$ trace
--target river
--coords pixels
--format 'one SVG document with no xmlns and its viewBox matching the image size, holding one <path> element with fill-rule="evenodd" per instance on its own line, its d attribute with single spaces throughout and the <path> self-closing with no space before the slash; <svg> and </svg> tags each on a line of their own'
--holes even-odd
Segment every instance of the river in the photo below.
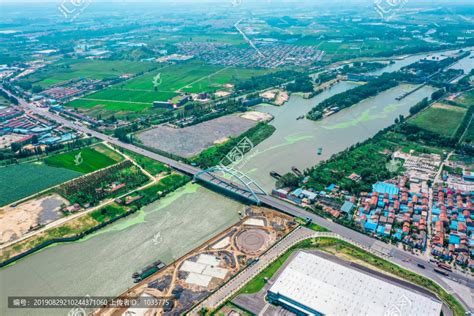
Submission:
<svg viewBox="0 0 474 316">
<path fill-rule="evenodd" d="M 28 315 L 32 310 L 6 311 L 6 296 L 63 295 L 79 296 L 94 295 L 115 296 L 132 286 L 131 274 L 153 261 L 160 259 L 167 263 L 171 262 L 237 222 L 239 218 L 238 212 L 244 209 L 244 205 L 194 184 L 189 184 L 169 196 L 148 206 L 141 211 L 106 228 L 76 243 L 56 245 L 28 257 L 7 268 L 0 270 L 0 281 L 2 285 L 0 315 Z M 287 104 L 281 107 L 260 106 L 255 109 L 271 113 L 275 118 L 272 123 L 278 129 L 272 136 L 254 148 L 247 157 L 246 163 L 239 166 L 268 190 L 272 189 L 274 181 L 269 175 L 269 171 L 288 172 L 292 165 L 302 169 L 312 165 L 351 145 L 369 138 L 381 129 L 391 124 L 399 114 L 406 114 L 411 106 L 434 91 L 431 87 L 425 87 L 401 101 L 395 101 L 396 97 L 413 88 L 409 85 L 403 85 L 393 88 L 319 122 L 304 120 L 297 121 L 296 117 L 307 113 L 314 105 L 328 97 L 354 87 L 355 83 L 342 82 L 312 99 L 306 100 L 298 96 L 292 96 Z M 34 315 L 66 315 L 68 310 L 45 311 L 35 310 Z M 315 152 L 318 147 L 323 147 L 323 153 L 320 157 Z"/>
<path fill-rule="evenodd" d="M 433 58 L 438 58 L 449 57 L 454 55 L 458 53 L 460 49 L 456 49 L 458 50 L 453 50 L 437 52 L 428 54 L 424 53 L 412 55 L 399 59 L 394 59 L 393 63 L 381 69 L 368 73 L 372 75 L 380 75 L 386 72 L 392 72 L 400 70 L 402 68 L 418 61 L 425 58 L 429 59 Z M 453 66 L 451 68 L 459 69 L 463 69 L 467 74 L 469 67 L 472 69 L 472 58 L 469 62 L 469 58 L 464 58 Z M 469 47 L 462 49 L 471 51 L 471 56 L 474 49 L 473 47 Z"/>
<path fill-rule="evenodd" d="M 414 85 L 401 85 L 381 93 L 375 97 L 367 99 L 352 107 L 345 109 L 338 113 L 320 121 L 296 120 L 296 118 L 307 113 L 312 107 L 329 96 L 354 87 L 355 83 L 341 82 L 333 87 L 331 91 L 326 91 L 309 101 L 297 96 L 292 96 L 288 104 L 282 107 L 260 106 L 255 110 L 271 113 L 275 118 L 272 123 L 276 128 L 276 132 L 269 138 L 260 144 L 250 152 L 248 157 L 238 166 L 260 184 L 265 190 L 270 191 L 274 186 L 275 181 L 269 174 L 272 170 L 282 174 L 289 172 L 293 165 L 301 170 L 313 166 L 317 163 L 344 149 L 373 136 L 380 130 L 392 124 L 400 114 L 407 115 L 411 106 L 415 104 L 435 91 L 431 86 L 424 87 L 400 101 L 396 101 L 395 98 L 413 89 Z M 320 146 L 323 150 L 322 155 L 317 155 L 317 150 Z"/>
</svg>

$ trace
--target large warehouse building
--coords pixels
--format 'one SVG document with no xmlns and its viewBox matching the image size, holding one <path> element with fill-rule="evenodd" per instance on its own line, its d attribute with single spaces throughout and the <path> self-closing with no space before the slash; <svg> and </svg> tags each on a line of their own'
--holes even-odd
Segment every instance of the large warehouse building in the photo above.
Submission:
<svg viewBox="0 0 474 316">
<path fill-rule="evenodd" d="M 317 255 L 304 252 L 299 252 L 278 277 L 269 290 L 267 297 L 270 302 L 282 306 L 298 315 L 422 315 L 426 316 L 431 315 L 439 316 L 442 308 L 441 302 L 425 295 L 401 286 L 377 276 L 373 276 L 344 264 Z"/>
</svg>

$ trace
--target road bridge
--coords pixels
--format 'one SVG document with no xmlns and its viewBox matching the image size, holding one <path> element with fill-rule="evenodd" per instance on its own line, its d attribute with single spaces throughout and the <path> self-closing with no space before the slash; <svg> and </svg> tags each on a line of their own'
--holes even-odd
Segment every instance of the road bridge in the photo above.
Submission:
<svg viewBox="0 0 474 316">
<path fill-rule="evenodd" d="M 194 175 L 194 181 L 201 181 L 215 187 L 242 198 L 258 205 L 261 205 L 261 196 L 266 196 L 267 194 L 255 181 L 245 174 L 238 170 L 224 166 L 217 166 L 204 170 L 200 171 Z M 222 177 L 218 175 L 222 173 Z M 237 180 L 237 183 L 232 182 Z"/>
</svg>

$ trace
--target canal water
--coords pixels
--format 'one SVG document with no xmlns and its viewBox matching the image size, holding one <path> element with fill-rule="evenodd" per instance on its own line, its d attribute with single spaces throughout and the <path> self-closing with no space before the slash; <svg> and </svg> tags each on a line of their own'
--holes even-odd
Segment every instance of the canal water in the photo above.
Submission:
<svg viewBox="0 0 474 316">
<path fill-rule="evenodd" d="M 315 105 L 331 95 L 354 87 L 356 83 L 342 82 L 333 87 L 331 91 L 326 91 L 312 99 L 306 100 L 298 96 L 292 96 L 288 104 L 282 107 L 264 106 L 257 107 L 256 110 L 271 113 L 275 118 L 272 123 L 276 128 L 275 134 L 254 148 L 238 167 L 258 182 L 265 190 L 269 191 L 274 187 L 275 181 L 269 174 L 272 170 L 282 174 L 292 171 L 290 167 L 294 166 L 301 170 L 311 167 L 320 161 L 328 159 L 332 155 L 373 136 L 380 130 L 392 124 L 399 115 L 407 115 L 411 106 L 429 96 L 436 90 L 428 86 L 426 86 L 398 102 L 396 98 L 415 87 L 414 85 L 401 85 L 383 92 L 375 97 L 364 100 L 357 105 L 343 110 L 337 114 L 316 122 L 308 120 L 296 120 L 300 116 L 305 114 Z M 322 148 L 322 155 L 317 155 L 318 148 Z"/>
<path fill-rule="evenodd" d="M 169 263 L 238 221 L 243 205 L 235 201 L 193 184 L 188 185 L 165 198 L 87 238 L 75 243 L 53 246 L 0 271 L 1 288 L 0 315 L 30 315 L 33 311 L 6 312 L 6 296 L 60 295 L 67 296 L 81 296 L 92 295 L 115 296 L 133 286 L 131 274 L 158 259 Z M 407 85 L 399 86 L 321 121 L 295 120 L 298 116 L 306 114 L 314 105 L 326 98 L 354 87 L 356 83 L 342 82 L 312 99 L 306 100 L 298 96 L 292 96 L 287 104 L 281 107 L 261 106 L 256 109 L 275 115 L 273 123 L 277 130 L 272 136 L 260 144 L 248 155 L 249 159 L 240 168 L 247 172 L 268 190 L 272 188 L 274 181 L 269 175 L 270 170 L 286 173 L 293 166 L 304 169 L 351 145 L 369 138 L 379 130 L 391 124 L 399 114 L 407 114 L 409 108 L 424 97 L 430 96 L 434 89 L 427 86 L 399 102 L 394 99 L 414 87 Z M 68 310 L 44 311 L 35 310 L 34 315 L 66 315 Z M 319 157 L 316 152 L 318 147 L 323 147 L 323 154 Z"/>
<path fill-rule="evenodd" d="M 434 57 L 434 58 L 438 58 L 449 57 L 459 52 L 459 50 L 452 50 L 448 51 L 438 52 L 427 54 L 425 53 L 408 56 L 402 59 L 393 60 L 394 63 L 387 66 L 381 69 L 368 73 L 374 75 L 380 75 L 386 72 L 392 72 L 397 71 L 404 67 L 416 62 L 424 58 L 430 59 Z M 459 69 L 463 69 L 467 73 L 469 69 L 473 69 L 472 58 L 469 62 L 469 58 L 465 58 L 460 61 L 455 65 L 451 68 Z M 464 48 L 463 50 L 467 51 L 467 50 L 471 51 L 471 57 L 474 50 L 473 46 L 468 48 Z"/>
<path fill-rule="evenodd" d="M 239 212 L 244 209 L 244 205 L 196 185 L 190 183 L 162 200 L 149 205 L 145 209 L 78 242 L 54 246 L 28 257 L 5 269 L 0 270 L 0 288 L 1 292 L 0 315 L 67 315 L 68 310 L 17 310 L 13 312 L 6 309 L 6 296 L 116 296 L 134 285 L 130 275 L 156 260 L 161 260 L 168 264 L 239 221 Z"/>
</svg>

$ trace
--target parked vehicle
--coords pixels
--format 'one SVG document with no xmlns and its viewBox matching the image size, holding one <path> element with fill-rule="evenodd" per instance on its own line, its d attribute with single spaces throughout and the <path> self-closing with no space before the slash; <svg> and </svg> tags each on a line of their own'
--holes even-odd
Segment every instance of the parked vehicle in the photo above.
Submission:
<svg viewBox="0 0 474 316">
<path fill-rule="evenodd" d="M 452 267 L 450 265 L 443 263 L 439 263 L 437 264 L 439 268 L 446 270 L 450 272 L 452 272 Z"/>
<path fill-rule="evenodd" d="M 446 272 L 442 270 L 436 268 L 433 270 L 437 273 L 444 275 L 444 276 L 448 276 L 449 274 Z"/>
</svg>

